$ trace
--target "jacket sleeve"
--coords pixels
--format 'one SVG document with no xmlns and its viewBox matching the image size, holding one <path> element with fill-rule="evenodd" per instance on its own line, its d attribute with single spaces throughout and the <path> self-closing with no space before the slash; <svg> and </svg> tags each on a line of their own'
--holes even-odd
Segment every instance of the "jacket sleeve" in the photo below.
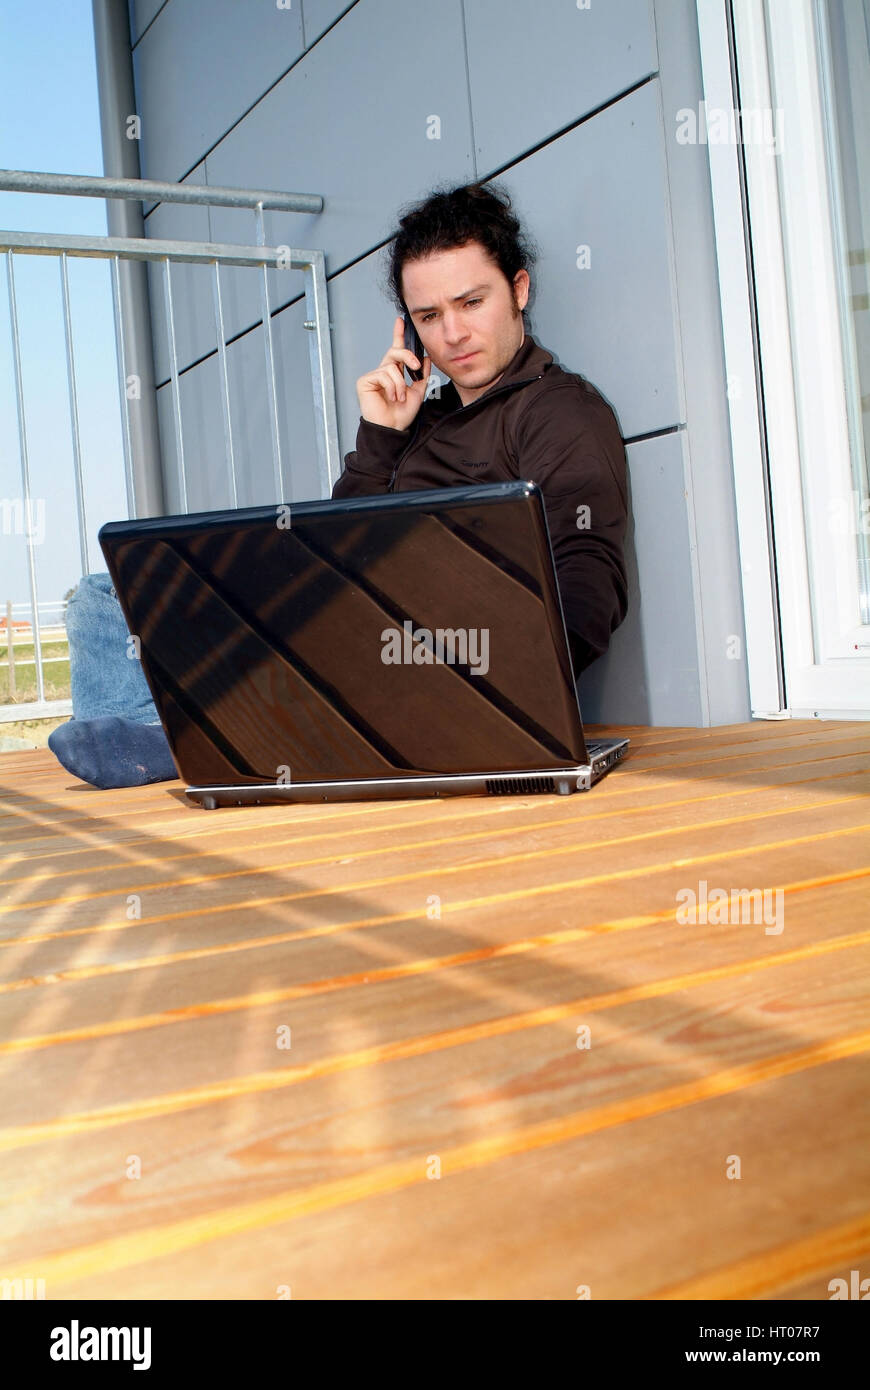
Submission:
<svg viewBox="0 0 870 1390">
<path fill-rule="evenodd" d="M 344 470 L 333 487 L 332 498 L 339 498 L 388 492 L 396 465 L 402 453 L 412 437 L 412 430 L 398 430 L 371 422 L 360 417 L 357 438 L 357 449 L 346 455 Z"/>
<path fill-rule="evenodd" d="M 577 381 L 567 381 L 535 397 L 518 421 L 515 440 L 520 477 L 535 481 L 542 490 L 575 673 L 579 673 L 607 650 L 611 634 L 625 618 L 628 606 L 624 543 L 627 520 L 627 470 L 625 450 L 614 413 L 602 398 Z"/>
</svg>

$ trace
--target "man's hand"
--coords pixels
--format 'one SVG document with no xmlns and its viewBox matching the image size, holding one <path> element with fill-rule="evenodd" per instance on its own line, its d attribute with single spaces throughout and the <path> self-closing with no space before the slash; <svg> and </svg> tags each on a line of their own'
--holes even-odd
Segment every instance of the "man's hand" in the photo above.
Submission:
<svg viewBox="0 0 870 1390">
<path fill-rule="evenodd" d="M 377 369 L 359 378 L 356 385 L 362 417 L 370 422 L 400 430 L 407 429 L 416 416 L 422 404 L 431 371 L 431 359 L 427 356 L 421 361 L 411 352 L 404 347 L 404 319 L 398 315 L 395 321 L 393 343 Z M 423 369 L 423 379 L 409 384 L 405 382 L 403 368 L 404 363 L 415 369 Z"/>
</svg>

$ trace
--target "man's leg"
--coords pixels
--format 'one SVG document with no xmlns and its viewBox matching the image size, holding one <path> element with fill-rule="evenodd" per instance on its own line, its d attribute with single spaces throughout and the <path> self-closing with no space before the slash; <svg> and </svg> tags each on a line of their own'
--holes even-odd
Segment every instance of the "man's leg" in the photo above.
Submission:
<svg viewBox="0 0 870 1390">
<path fill-rule="evenodd" d="M 52 732 L 47 743 L 63 766 L 77 777 L 101 788 L 129 786 L 176 778 L 177 772 L 109 574 L 85 575 L 67 604 L 66 624 L 69 641 L 73 718 Z"/>
</svg>

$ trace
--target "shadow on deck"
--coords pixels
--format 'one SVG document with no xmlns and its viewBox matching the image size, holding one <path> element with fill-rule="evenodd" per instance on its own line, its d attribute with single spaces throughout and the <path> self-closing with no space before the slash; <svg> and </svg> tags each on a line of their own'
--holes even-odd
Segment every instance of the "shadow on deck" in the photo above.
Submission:
<svg viewBox="0 0 870 1390">
<path fill-rule="evenodd" d="M 2 883 L 0 903 L 0 1276 L 43 1278 L 48 1298 L 274 1298 L 289 1287 L 294 1298 L 576 1298 L 584 1285 L 594 1298 L 829 1298 L 828 1281 L 857 1267 L 870 1276 L 870 1118 L 868 988 L 870 977 L 870 724 L 782 721 L 709 729 L 609 729 L 632 738 L 628 759 L 587 795 L 198 810 L 185 803 L 179 782 L 105 793 L 75 782 L 45 749 L 0 756 Z M 687 899 L 755 890 L 750 899 L 682 920 Z"/>
</svg>

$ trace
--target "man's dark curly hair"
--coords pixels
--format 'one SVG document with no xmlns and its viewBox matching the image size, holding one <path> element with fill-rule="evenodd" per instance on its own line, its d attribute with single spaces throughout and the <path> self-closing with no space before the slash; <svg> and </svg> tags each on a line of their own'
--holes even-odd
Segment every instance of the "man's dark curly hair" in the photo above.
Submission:
<svg viewBox="0 0 870 1390">
<path fill-rule="evenodd" d="M 401 209 L 398 228 L 391 243 L 387 272 L 388 290 L 400 311 L 405 309 L 402 291 L 402 271 L 406 262 L 473 242 L 479 243 L 499 267 L 511 285 L 517 272 L 522 269 L 531 270 L 536 258 L 536 249 L 513 212 L 510 195 L 498 185 L 475 183 L 461 186 L 436 188 L 424 201 Z"/>
</svg>

